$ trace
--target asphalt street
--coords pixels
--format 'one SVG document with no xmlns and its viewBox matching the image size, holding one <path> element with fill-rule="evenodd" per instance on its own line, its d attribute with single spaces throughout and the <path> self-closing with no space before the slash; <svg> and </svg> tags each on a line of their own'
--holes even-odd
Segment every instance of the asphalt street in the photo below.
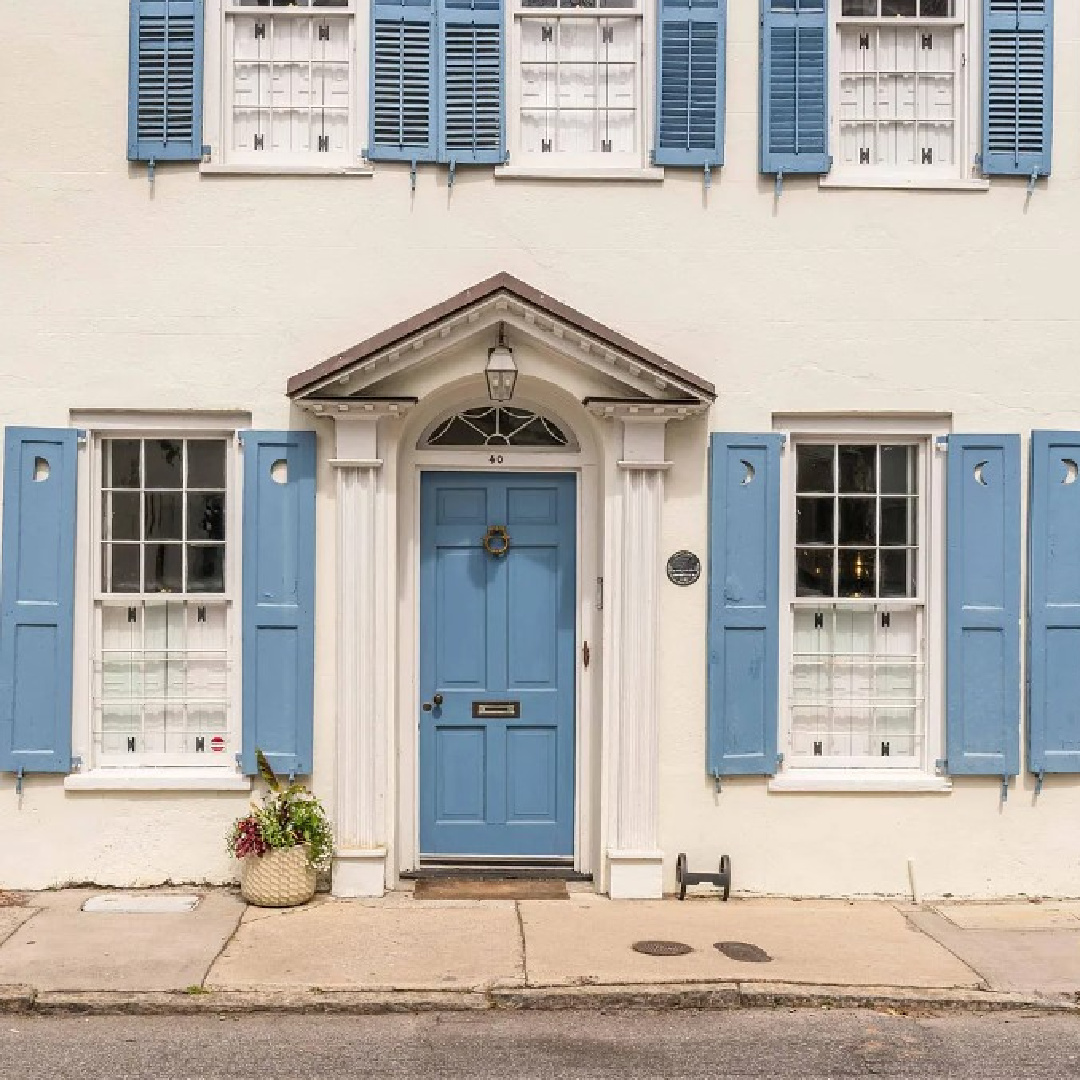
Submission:
<svg viewBox="0 0 1080 1080">
<path fill-rule="evenodd" d="M 1080 1076 L 1080 1017 L 1013 1014 L 915 1018 L 862 1011 L 748 1010 L 725 1012 L 653 1012 L 471 1013 L 357 1017 L 250 1015 L 230 1018 L 120 1017 L 81 1018 L 0 1017 L 0 1076 L 32 1080 L 48 1078 L 244 1078 L 467 1077 L 471 1078 L 636 1077 L 837 1077 L 1062 1078 Z"/>
</svg>

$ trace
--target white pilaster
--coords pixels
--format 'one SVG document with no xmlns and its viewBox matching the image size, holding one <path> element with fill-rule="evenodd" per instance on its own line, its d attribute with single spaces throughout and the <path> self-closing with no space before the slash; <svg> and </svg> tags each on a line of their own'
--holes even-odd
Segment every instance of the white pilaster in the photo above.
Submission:
<svg viewBox="0 0 1080 1080">
<path fill-rule="evenodd" d="M 382 895 L 385 888 L 387 855 L 392 824 L 390 770 L 392 719 L 387 626 L 390 597 L 392 524 L 387 518 L 383 462 L 378 456 L 378 414 L 351 412 L 335 415 L 335 457 L 330 461 L 336 474 L 337 530 L 337 695 L 334 818 L 336 844 L 332 877 L 332 894 L 345 897 Z"/>
<path fill-rule="evenodd" d="M 662 894 L 662 855 L 659 845 L 659 757 L 658 688 L 659 601 L 664 470 L 664 418 L 623 418 L 623 445 L 618 467 L 620 472 L 613 588 L 609 591 L 613 604 L 612 620 L 614 660 L 609 692 L 605 755 L 608 760 L 608 891 L 612 898 L 659 898 Z"/>
</svg>

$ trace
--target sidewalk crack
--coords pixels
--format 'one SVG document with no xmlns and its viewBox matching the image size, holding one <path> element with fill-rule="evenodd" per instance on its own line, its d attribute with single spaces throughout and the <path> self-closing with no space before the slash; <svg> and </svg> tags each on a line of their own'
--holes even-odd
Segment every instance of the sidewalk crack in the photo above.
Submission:
<svg viewBox="0 0 1080 1080">
<path fill-rule="evenodd" d="M 245 903 L 232 929 L 218 950 L 211 959 L 205 971 L 199 984 L 200 988 L 205 988 L 209 976 L 214 966 L 224 953 L 236 936 L 250 907 Z"/>
<path fill-rule="evenodd" d="M 950 954 L 966 968 L 972 972 L 982 984 L 981 989 L 987 991 L 995 990 L 991 980 L 971 962 L 961 955 L 952 947 L 929 930 L 922 927 L 911 917 L 911 913 L 894 903 L 893 907 L 905 920 L 910 928 L 929 939 Z M 923 913 L 939 918 L 936 913 L 931 911 Z"/>
<path fill-rule="evenodd" d="M 519 934 L 519 938 L 522 962 L 523 987 L 529 987 L 529 981 L 527 963 L 526 941 L 520 901 L 515 900 L 514 902 Z"/>
</svg>

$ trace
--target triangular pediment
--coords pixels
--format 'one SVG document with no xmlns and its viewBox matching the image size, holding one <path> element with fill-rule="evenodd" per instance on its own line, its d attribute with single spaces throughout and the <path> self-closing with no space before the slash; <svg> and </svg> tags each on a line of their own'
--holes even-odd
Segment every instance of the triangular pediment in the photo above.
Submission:
<svg viewBox="0 0 1080 1080">
<path fill-rule="evenodd" d="M 573 362 L 595 370 L 604 391 L 586 402 L 602 409 L 643 405 L 664 409 L 673 407 L 695 412 L 707 407 L 715 398 L 715 387 L 636 342 L 508 274 L 502 272 L 331 357 L 290 379 L 286 390 L 291 398 L 306 401 L 378 398 L 383 383 L 401 382 L 396 377 L 414 365 L 426 363 L 476 337 L 490 334 L 493 327 L 502 325 Z"/>
</svg>

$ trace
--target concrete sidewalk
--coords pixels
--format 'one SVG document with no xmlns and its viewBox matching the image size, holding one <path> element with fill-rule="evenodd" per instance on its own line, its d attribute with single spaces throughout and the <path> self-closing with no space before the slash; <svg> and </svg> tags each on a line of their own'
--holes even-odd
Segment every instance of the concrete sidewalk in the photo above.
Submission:
<svg viewBox="0 0 1080 1080">
<path fill-rule="evenodd" d="M 23 895 L 21 905 L 0 906 L 0 1009 L 48 1012 L 227 1012 L 256 1009 L 361 1012 L 433 1009 L 800 1005 L 866 1005 L 913 1009 L 1080 1009 L 1080 902 L 953 903 L 917 906 L 893 902 L 771 899 L 612 901 L 582 889 L 557 900 L 418 900 L 408 891 L 369 901 L 320 898 L 298 909 L 249 909 L 234 890 L 198 888 L 136 891 L 68 890 Z M 161 902 L 183 895 L 199 897 L 193 911 L 165 913 L 102 913 L 81 910 L 91 896 Z M 690 947 L 684 955 L 650 956 L 631 948 L 643 940 L 675 941 Z M 714 946 L 727 941 L 753 945 L 768 959 L 733 959 Z"/>
</svg>

